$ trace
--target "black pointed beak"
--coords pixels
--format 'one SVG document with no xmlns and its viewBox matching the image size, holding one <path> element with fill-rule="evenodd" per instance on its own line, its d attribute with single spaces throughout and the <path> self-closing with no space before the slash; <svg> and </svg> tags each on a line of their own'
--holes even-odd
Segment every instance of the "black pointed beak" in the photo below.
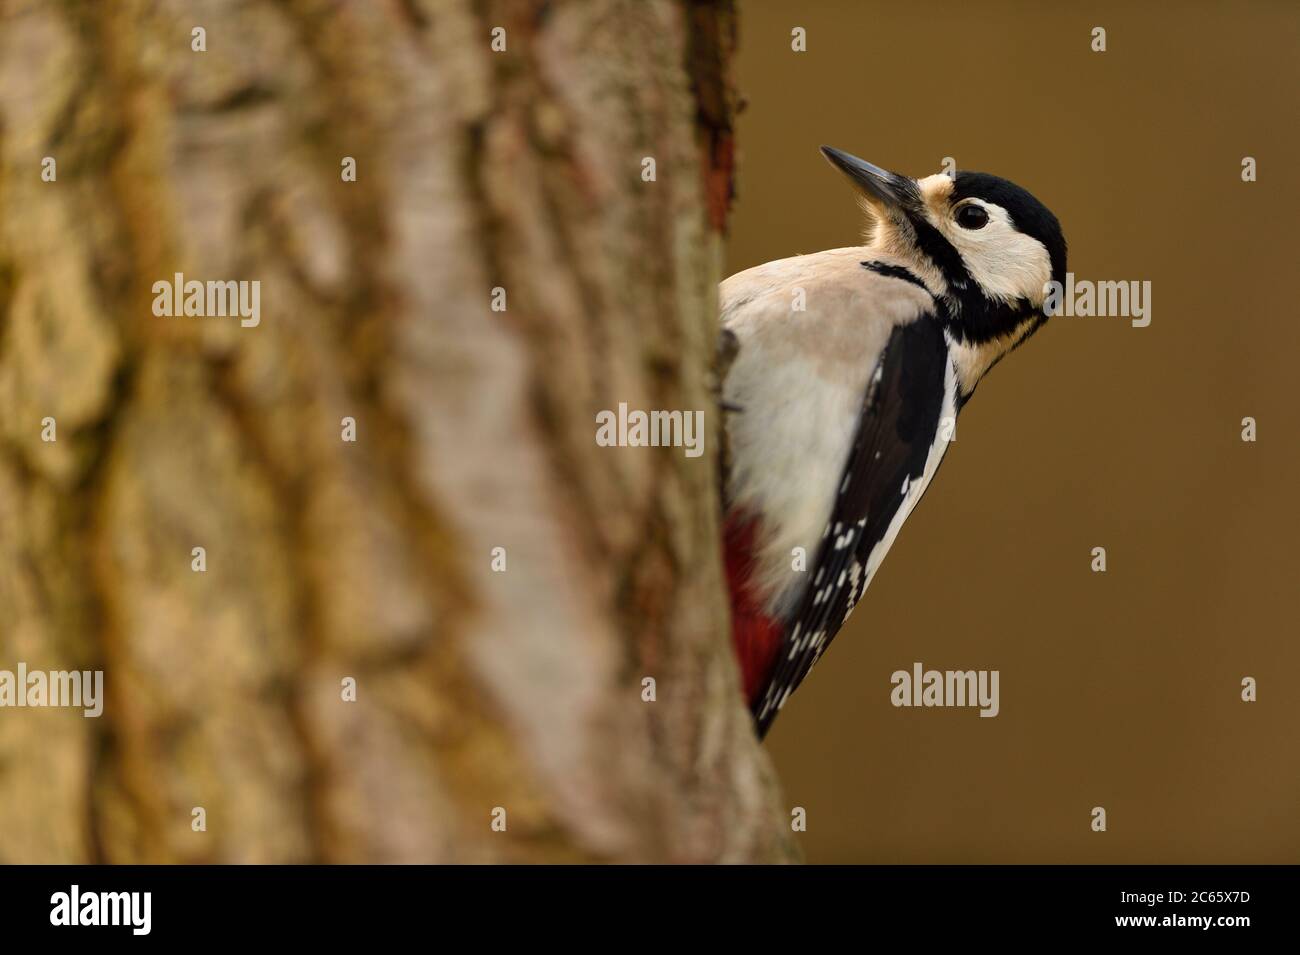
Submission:
<svg viewBox="0 0 1300 955">
<path fill-rule="evenodd" d="M 906 213 L 918 211 L 921 203 L 919 191 L 914 180 L 902 175 L 890 172 L 835 148 L 823 145 L 820 149 L 825 158 L 848 177 L 854 185 L 870 199 Z"/>
</svg>

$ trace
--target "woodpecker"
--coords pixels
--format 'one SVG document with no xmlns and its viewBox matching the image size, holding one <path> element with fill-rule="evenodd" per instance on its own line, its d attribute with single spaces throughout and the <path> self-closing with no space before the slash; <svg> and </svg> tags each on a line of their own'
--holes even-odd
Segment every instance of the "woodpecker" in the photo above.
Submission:
<svg viewBox="0 0 1300 955">
<path fill-rule="evenodd" d="M 724 555 L 733 619 L 733 640 L 760 738 L 860 601 L 903 524 L 930 483 L 954 434 L 956 417 L 988 370 L 1045 323 L 1046 285 L 1065 278 L 1066 244 L 1056 217 L 1025 189 L 992 174 L 962 171 L 914 180 L 824 145 L 821 152 L 851 183 L 868 218 L 867 244 L 781 259 L 734 274 L 720 286 L 721 322 L 731 361 L 721 385 L 728 446 L 724 478 Z"/>
</svg>

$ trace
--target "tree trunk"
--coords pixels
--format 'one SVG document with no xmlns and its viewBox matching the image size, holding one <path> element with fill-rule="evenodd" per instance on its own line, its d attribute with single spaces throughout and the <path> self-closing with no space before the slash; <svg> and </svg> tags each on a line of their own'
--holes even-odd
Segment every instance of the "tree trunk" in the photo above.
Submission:
<svg viewBox="0 0 1300 955">
<path fill-rule="evenodd" d="M 669 0 L 574 3 L 411 0 L 0 2 L 0 668 L 103 670 L 106 702 L 98 720 L 73 709 L 0 709 L 0 862 L 759 861 L 790 857 L 789 819 L 742 703 L 732 659 L 718 545 L 717 415 L 710 387 L 721 232 L 730 188 L 730 6 Z M 596 413 L 627 407 L 705 411 L 706 452 L 597 446 Z M 157 315 L 158 288 L 179 273 L 187 280 L 260 282 L 260 319 Z"/>
</svg>

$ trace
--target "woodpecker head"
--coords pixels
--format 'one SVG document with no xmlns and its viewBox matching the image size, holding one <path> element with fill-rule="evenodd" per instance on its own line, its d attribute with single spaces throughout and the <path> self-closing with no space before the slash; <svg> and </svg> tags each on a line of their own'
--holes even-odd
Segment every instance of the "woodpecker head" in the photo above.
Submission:
<svg viewBox="0 0 1300 955">
<path fill-rule="evenodd" d="M 942 317 L 954 340 L 971 348 L 974 365 L 963 390 L 969 393 L 980 376 L 1004 354 L 1029 337 L 1046 318 L 1043 308 L 1049 281 L 1065 282 L 1066 244 L 1056 217 L 1028 191 L 999 177 L 983 173 L 960 171 L 953 177 L 941 173 L 918 180 L 887 171 L 841 151 L 823 145 L 822 154 L 851 180 L 870 219 L 871 246 L 907 262 L 940 300 L 947 314 Z"/>
</svg>

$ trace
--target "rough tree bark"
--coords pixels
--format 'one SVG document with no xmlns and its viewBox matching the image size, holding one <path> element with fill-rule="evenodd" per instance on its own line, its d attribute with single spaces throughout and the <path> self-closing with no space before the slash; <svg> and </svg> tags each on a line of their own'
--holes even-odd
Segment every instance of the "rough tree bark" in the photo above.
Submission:
<svg viewBox="0 0 1300 955">
<path fill-rule="evenodd" d="M 98 721 L 65 709 L 0 709 L 0 861 L 763 861 L 790 857 L 788 816 L 744 710 L 729 650 L 717 534 L 716 415 L 709 389 L 719 245 L 730 185 L 730 6 L 674 0 L 478 3 L 449 0 L 114 0 L 0 0 L 0 668 L 103 669 L 108 701 Z M 708 454 L 596 446 L 595 413 L 622 402 L 634 408 L 705 409 Z M 236 318 L 155 317 L 152 284 L 180 272 L 188 279 L 260 281 L 262 324 L 244 329 Z M 343 417 L 356 418 L 356 443 L 340 440 Z M 357 181 L 342 181 L 342 157 L 356 158 Z M 207 572 L 192 571 L 191 550 L 206 548 Z M 507 311 L 491 311 L 492 288 L 506 289 Z M 642 181 L 643 156 L 656 159 L 656 181 Z M 645 676 L 657 680 L 656 702 L 641 700 Z M 206 53 L 191 50 L 193 28 L 206 30 Z M 505 27 L 506 52 L 490 49 L 495 26 Z M 57 441 L 42 441 L 42 419 L 55 418 Z M 343 678 L 356 678 L 357 701 L 342 700 Z M 45 156 L 57 160 L 56 182 L 41 179 Z M 491 829 L 493 808 L 506 809 L 506 832 Z M 207 831 L 192 829 L 193 808 L 205 808 Z M 506 572 L 491 569 L 496 547 L 505 548 Z"/>
</svg>

